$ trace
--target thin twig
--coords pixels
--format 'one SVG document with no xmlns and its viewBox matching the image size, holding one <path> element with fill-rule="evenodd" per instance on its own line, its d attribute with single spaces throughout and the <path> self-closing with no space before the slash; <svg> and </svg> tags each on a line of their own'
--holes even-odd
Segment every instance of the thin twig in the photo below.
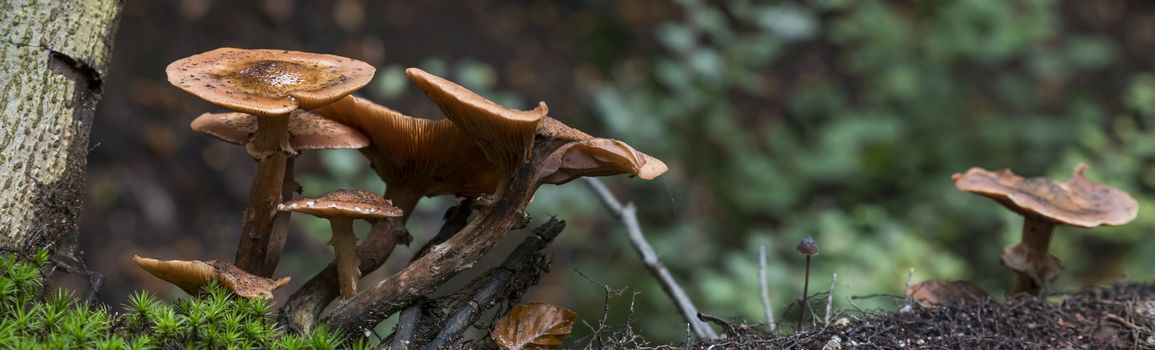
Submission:
<svg viewBox="0 0 1155 350">
<path fill-rule="evenodd" d="M 571 263 L 568 267 L 588 282 L 602 288 L 604 292 L 603 311 L 601 319 L 598 323 L 598 327 L 596 329 L 583 320 L 583 323 L 591 330 L 590 341 L 591 345 L 597 344 L 595 348 L 604 348 L 602 333 L 608 324 L 610 308 L 610 301 L 612 297 L 619 296 L 626 290 L 624 288 L 615 290 L 608 285 L 596 282 L 574 266 Z"/>
<path fill-rule="evenodd" d="M 776 331 L 776 324 L 774 318 L 772 305 L 769 296 L 767 279 L 766 274 L 766 248 L 765 244 L 760 245 L 759 262 L 759 280 L 761 293 L 761 299 L 766 317 L 768 330 L 772 333 Z"/>
<path fill-rule="evenodd" d="M 831 283 L 829 290 L 828 289 L 827 301 L 824 318 L 824 324 L 829 325 L 832 312 L 833 298 L 833 291 L 836 286 L 837 278 L 837 273 L 833 273 Z"/>
<path fill-rule="evenodd" d="M 623 206 L 602 182 L 595 178 L 586 177 L 587 183 L 598 196 L 611 214 L 625 225 L 629 234 L 631 244 L 649 270 L 658 280 L 663 289 L 673 300 L 679 311 L 698 337 L 704 339 L 716 339 L 717 335 L 713 329 L 697 318 L 698 311 L 683 289 L 678 285 L 669 271 L 660 260 L 644 236 L 637 219 L 636 208 L 631 202 Z"/>
</svg>

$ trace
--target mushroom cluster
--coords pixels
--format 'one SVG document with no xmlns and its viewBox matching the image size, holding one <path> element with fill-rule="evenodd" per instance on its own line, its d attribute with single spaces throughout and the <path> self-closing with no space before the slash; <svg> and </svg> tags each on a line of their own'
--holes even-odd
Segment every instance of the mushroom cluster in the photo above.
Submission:
<svg viewBox="0 0 1155 350">
<path fill-rule="evenodd" d="M 505 232 L 525 223 L 524 209 L 541 184 L 562 184 L 583 176 L 632 175 L 649 181 L 668 170 L 665 164 L 619 140 L 594 137 L 551 118 L 543 101 L 527 112 L 503 107 L 453 82 L 415 68 L 407 70 L 408 77 L 434 102 L 446 118 L 434 120 L 409 116 L 351 94 L 371 81 L 375 69 L 360 61 L 336 56 L 281 50 L 252 50 L 221 48 L 175 61 L 166 70 L 173 85 L 232 112 L 203 114 L 192 122 L 191 129 L 229 143 L 241 145 L 257 163 L 248 206 L 243 215 L 235 262 L 167 261 L 135 257 L 140 267 L 194 295 L 204 283 L 215 280 L 241 296 L 269 298 L 273 289 L 287 284 L 288 278 L 271 280 L 287 238 L 289 212 L 304 213 L 330 220 L 334 261 L 289 298 L 280 318 L 291 330 L 308 331 L 326 307 L 339 296 L 347 301 L 338 305 L 354 309 L 331 313 L 362 319 L 383 318 L 477 262 Z M 429 242 L 421 258 L 369 290 L 358 292 L 358 279 L 382 264 L 396 244 L 407 244 L 410 238 L 404 224 L 422 197 L 456 195 L 479 209 L 472 217 L 466 207 L 463 228 Z M 334 189 L 314 198 L 296 198 L 301 189 L 293 180 L 293 162 L 302 150 L 340 149 L 359 149 L 388 188 L 382 194 L 350 189 Z M 352 223 L 356 219 L 368 220 L 373 227 L 359 246 Z M 376 310 L 383 302 L 393 308 L 389 313 Z M 390 288 L 405 288 L 401 295 L 388 295 Z M 337 320 L 332 320 L 335 328 L 351 328 Z"/>
</svg>

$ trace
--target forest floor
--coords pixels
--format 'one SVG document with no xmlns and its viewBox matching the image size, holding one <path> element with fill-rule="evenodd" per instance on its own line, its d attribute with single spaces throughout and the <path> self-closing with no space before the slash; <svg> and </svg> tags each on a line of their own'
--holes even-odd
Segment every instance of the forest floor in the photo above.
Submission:
<svg viewBox="0 0 1155 350">
<path fill-rule="evenodd" d="M 819 350 L 862 349 L 1155 349 L 1155 284 L 1121 283 L 1115 285 L 1065 293 L 1051 293 L 1048 298 L 1018 297 L 1001 301 L 989 298 L 964 304 L 929 307 L 914 306 L 898 312 L 843 310 L 832 316 L 830 324 L 823 324 L 821 319 L 809 323 L 800 332 L 771 334 L 763 326 L 734 322 L 722 338 L 714 341 L 698 341 L 686 347 L 653 347 L 667 349 L 812 349 Z M 627 329 L 602 340 L 601 348 L 649 348 L 641 338 Z"/>
<path fill-rule="evenodd" d="M 821 349 L 828 350 L 846 348 L 921 349 L 1096 349 L 1117 348 L 1124 349 L 1155 348 L 1155 284 L 1127 283 L 1069 293 L 1052 294 L 1049 298 L 1021 297 L 1000 301 L 989 298 L 966 304 L 924 308 L 916 305 L 908 311 L 882 314 L 847 311 L 837 317 L 828 325 L 818 325 L 790 335 L 768 336 L 764 333 L 733 331 L 725 339 L 694 345 L 701 349 Z"/>
</svg>

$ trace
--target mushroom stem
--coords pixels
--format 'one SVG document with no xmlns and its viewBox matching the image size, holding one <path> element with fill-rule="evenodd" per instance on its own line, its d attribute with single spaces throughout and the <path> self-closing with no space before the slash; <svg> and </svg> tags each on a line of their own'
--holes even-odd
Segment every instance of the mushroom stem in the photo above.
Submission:
<svg viewBox="0 0 1155 350">
<path fill-rule="evenodd" d="M 258 162 L 250 193 L 250 202 L 243 215 L 242 222 L 242 233 L 236 256 L 236 266 L 252 274 L 264 277 L 270 277 L 275 268 L 275 264 L 269 265 L 266 258 L 269 254 L 270 243 L 274 240 L 272 236 L 272 228 L 277 205 L 282 200 L 282 189 L 285 165 L 288 160 L 288 156 L 281 154 L 275 154 Z"/>
<path fill-rule="evenodd" d="M 332 238 L 329 243 L 334 247 L 341 294 L 344 299 L 349 299 L 356 293 L 357 285 L 359 279 L 361 275 L 358 265 L 358 258 L 356 252 L 356 243 L 357 239 L 353 231 L 352 219 L 348 218 L 329 218 L 333 233 Z"/>
<path fill-rule="evenodd" d="M 392 186 L 388 186 L 383 196 L 385 198 L 391 201 L 393 205 L 401 210 L 403 214 L 402 219 L 402 223 L 407 222 L 417 204 L 420 200 L 422 196 L 421 194 L 404 188 Z"/>
<path fill-rule="evenodd" d="M 267 254 L 266 254 L 263 265 L 270 268 L 270 273 L 274 272 L 283 251 L 287 238 L 287 234 L 290 223 L 290 219 L 292 212 L 286 211 L 279 211 L 274 214 Z M 300 193 L 300 186 L 295 180 L 293 173 L 293 169 L 295 161 L 294 157 L 286 158 L 285 169 L 283 179 L 281 197 L 283 202 L 292 200 L 295 193 Z"/>
<path fill-rule="evenodd" d="M 1038 295 L 1055 276 L 1061 268 L 1060 262 L 1049 253 L 1049 247 L 1053 231 L 1054 224 L 1033 215 L 1026 215 L 1024 222 L 1020 243 L 1005 249 L 1001 260 L 1004 265 L 1015 271 L 1011 295 L 1023 293 L 1034 295 Z"/>
</svg>

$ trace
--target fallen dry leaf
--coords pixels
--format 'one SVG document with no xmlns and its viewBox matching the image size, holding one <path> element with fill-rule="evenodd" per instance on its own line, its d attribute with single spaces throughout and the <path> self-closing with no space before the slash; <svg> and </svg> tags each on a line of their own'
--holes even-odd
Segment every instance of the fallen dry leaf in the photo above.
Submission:
<svg viewBox="0 0 1155 350">
<path fill-rule="evenodd" d="M 955 305 L 978 301 L 987 297 L 987 293 L 972 283 L 965 281 L 925 281 L 908 287 L 907 294 L 921 306 L 928 308 L 943 305 Z"/>
<path fill-rule="evenodd" d="M 506 316 L 496 321 L 494 329 L 491 334 L 496 343 L 506 350 L 539 349 L 551 349 L 561 344 L 562 340 L 572 332 L 573 325 L 576 319 L 576 314 L 570 310 L 540 302 L 531 302 L 513 308 Z"/>
</svg>

